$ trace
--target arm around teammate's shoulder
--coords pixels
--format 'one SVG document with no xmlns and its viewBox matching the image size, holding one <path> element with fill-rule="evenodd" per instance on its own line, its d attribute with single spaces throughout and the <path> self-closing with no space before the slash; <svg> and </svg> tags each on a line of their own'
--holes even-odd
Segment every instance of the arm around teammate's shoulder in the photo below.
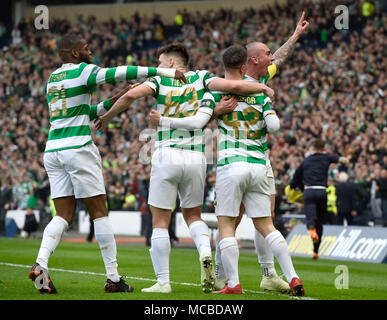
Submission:
<svg viewBox="0 0 387 320">
<path fill-rule="evenodd" d="M 212 94 L 208 92 L 206 92 L 197 109 L 192 116 L 186 116 L 181 118 L 177 118 L 165 116 L 161 116 L 161 114 L 155 110 L 152 110 L 150 114 L 150 120 L 152 125 L 159 126 L 176 129 L 182 129 L 191 130 L 202 129 L 210 120 L 214 112 L 215 104 L 215 100 Z"/>
<path fill-rule="evenodd" d="M 102 68 L 96 65 L 90 64 L 85 68 L 88 73 L 87 81 L 86 82 L 88 87 L 94 87 L 97 85 L 108 83 L 113 84 L 120 81 L 127 81 L 145 77 L 161 76 L 169 78 L 174 78 L 183 82 L 186 83 L 186 79 L 183 72 L 175 69 L 165 68 L 146 67 L 140 66 L 121 66 L 109 68 Z"/>
<path fill-rule="evenodd" d="M 113 105 L 118 101 L 118 99 L 131 89 L 132 89 L 141 84 L 137 83 L 132 85 L 131 85 L 122 90 L 117 94 L 110 98 L 101 102 L 96 105 L 92 105 L 90 108 L 90 113 L 89 113 L 91 121 L 95 119 L 99 116 L 103 115 L 110 110 Z"/>
<path fill-rule="evenodd" d="M 201 129 L 208 123 L 210 119 L 213 111 L 209 108 L 200 108 L 197 113 L 193 116 L 181 118 L 173 118 L 162 116 L 156 110 L 152 110 L 150 114 L 151 125 L 161 126 L 165 128 L 180 129 L 192 130 Z"/>
<path fill-rule="evenodd" d="M 244 95 L 251 94 L 264 93 L 268 95 L 273 101 L 274 97 L 274 91 L 266 85 L 262 83 L 252 82 L 254 81 L 236 80 L 230 80 L 216 77 L 208 84 L 208 88 L 212 91 L 218 91 L 229 92 L 235 94 L 240 94 Z"/>
<path fill-rule="evenodd" d="M 137 86 L 131 86 L 128 91 L 119 98 L 113 105 L 108 112 L 107 112 L 96 120 L 96 129 L 101 130 L 105 129 L 108 123 L 116 116 L 120 113 L 128 108 L 133 102 L 135 100 L 142 97 L 153 95 L 153 89 L 146 85 L 142 84 Z"/>
</svg>

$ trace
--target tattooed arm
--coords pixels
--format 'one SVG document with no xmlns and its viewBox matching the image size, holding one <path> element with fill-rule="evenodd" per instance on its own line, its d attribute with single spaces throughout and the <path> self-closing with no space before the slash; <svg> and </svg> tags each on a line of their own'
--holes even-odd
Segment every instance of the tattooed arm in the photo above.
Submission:
<svg viewBox="0 0 387 320">
<path fill-rule="evenodd" d="M 310 23 L 305 20 L 305 12 L 303 12 L 301 17 L 297 25 L 296 29 L 291 37 L 273 54 L 274 58 L 275 58 L 274 63 L 277 67 L 277 68 L 281 66 L 284 62 L 290 55 L 293 51 L 296 43 L 298 40 L 302 35 L 308 28 L 309 24 Z"/>
</svg>

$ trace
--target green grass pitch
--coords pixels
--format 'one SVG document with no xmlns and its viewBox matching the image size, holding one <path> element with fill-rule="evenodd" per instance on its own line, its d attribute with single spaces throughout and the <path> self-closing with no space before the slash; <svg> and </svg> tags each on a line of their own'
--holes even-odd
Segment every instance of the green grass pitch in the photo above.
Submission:
<svg viewBox="0 0 387 320">
<path fill-rule="evenodd" d="M 55 295 L 40 295 L 33 284 L 27 277 L 30 266 L 34 263 L 40 246 L 40 240 L 30 239 L 16 239 L 0 238 L 0 300 L 237 300 L 286 300 L 295 299 L 286 294 L 264 292 L 259 287 L 261 276 L 261 270 L 257 262 L 257 256 L 252 253 L 241 253 L 239 263 L 240 281 L 244 291 L 244 295 L 226 295 L 206 294 L 201 291 L 200 282 L 200 268 L 197 250 L 172 248 L 170 260 L 171 282 L 173 292 L 169 294 L 158 294 L 142 293 L 141 288 L 148 287 L 155 282 L 154 272 L 147 247 L 118 244 L 118 261 L 120 274 L 128 277 L 127 282 L 134 286 L 134 293 L 121 293 L 107 294 L 102 291 L 106 277 L 101 254 L 96 243 L 77 243 L 61 242 L 49 262 L 50 275 L 59 293 Z M 345 261 L 317 260 L 292 257 L 294 266 L 304 285 L 306 293 L 305 299 L 330 300 L 387 300 L 387 264 L 379 264 L 357 263 Z M 348 289 L 336 289 L 335 281 L 341 274 L 335 273 L 335 268 L 340 265 L 348 267 Z M 281 273 L 279 265 L 276 264 L 277 273 Z"/>
</svg>

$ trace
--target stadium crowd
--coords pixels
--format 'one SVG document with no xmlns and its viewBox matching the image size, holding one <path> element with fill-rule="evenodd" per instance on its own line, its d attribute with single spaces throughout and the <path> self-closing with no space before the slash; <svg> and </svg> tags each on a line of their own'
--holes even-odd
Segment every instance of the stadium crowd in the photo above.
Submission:
<svg viewBox="0 0 387 320">
<path fill-rule="evenodd" d="M 281 120 L 281 133 L 269 137 L 270 154 L 277 185 L 277 214 L 301 211 L 301 206 L 288 203 L 283 190 L 307 152 L 314 138 L 320 137 L 326 141 L 328 150 L 351 159 L 347 167 L 331 166 L 330 176 L 336 184 L 339 171 L 345 171 L 356 190 L 354 223 L 367 223 L 372 220 L 376 225 L 387 224 L 387 134 L 386 75 L 387 57 L 384 53 L 387 45 L 386 28 L 387 19 L 386 8 L 380 8 L 380 0 L 365 8 L 363 1 L 345 0 L 318 3 L 306 2 L 244 10 L 239 12 L 228 9 L 211 10 L 203 14 L 184 10 L 178 14 L 174 23 L 165 23 L 160 16 L 144 17 L 137 14 L 117 20 L 98 21 L 93 17 L 80 16 L 76 24 L 65 20 L 51 20 L 49 30 L 36 30 L 30 18 L 10 30 L 0 24 L 0 150 L 1 210 L 23 208 L 49 207 L 49 186 L 42 162 L 49 124 L 45 92 L 46 82 L 51 72 L 61 65 L 56 52 L 56 44 L 61 35 L 68 32 L 80 33 L 88 42 L 93 54 L 93 63 L 110 67 L 126 64 L 156 66 L 155 55 L 159 45 L 177 40 L 182 42 L 189 48 L 191 69 L 207 69 L 222 77 L 223 72 L 220 57 L 221 50 L 235 43 L 245 44 L 257 40 L 266 43 L 273 52 L 281 46 L 293 32 L 302 10 L 306 11 L 310 29 L 299 41 L 294 52 L 279 70 L 269 85 L 276 91 L 275 108 Z M 150 170 L 150 151 L 152 131 L 148 124 L 147 115 L 156 102 L 151 96 L 135 102 L 128 111 L 121 114 L 104 133 L 94 132 L 94 140 L 102 155 L 107 193 L 110 210 L 139 210 L 148 213 L 146 202 Z M 207 125 L 208 155 L 209 163 L 203 211 L 213 212 L 216 153 L 216 122 Z M 105 85 L 95 91 L 93 103 L 101 101 L 124 89 L 128 84 L 119 83 L 115 86 Z M 346 5 L 349 10 L 349 28 L 341 30 L 335 28 L 335 9 L 336 5 Z"/>
</svg>

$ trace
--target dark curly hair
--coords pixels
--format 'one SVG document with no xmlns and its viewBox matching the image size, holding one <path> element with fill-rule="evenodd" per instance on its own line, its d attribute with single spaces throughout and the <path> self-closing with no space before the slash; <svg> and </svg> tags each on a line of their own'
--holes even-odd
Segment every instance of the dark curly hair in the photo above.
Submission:
<svg viewBox="0 0 387 320">
<path fill-rule="evenodd" d="M 187 48 L 182 44 L 178 42 L 174 42 L 174 43 L 166 45 L 160 48 L 157 52 L 157 59 L 159 58 L 161 54 L 175 54 L 179 56 L 183 59 L 184 66 L 187 66 L 189 61 L 189 54 Z"/>
</svg>

